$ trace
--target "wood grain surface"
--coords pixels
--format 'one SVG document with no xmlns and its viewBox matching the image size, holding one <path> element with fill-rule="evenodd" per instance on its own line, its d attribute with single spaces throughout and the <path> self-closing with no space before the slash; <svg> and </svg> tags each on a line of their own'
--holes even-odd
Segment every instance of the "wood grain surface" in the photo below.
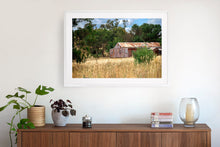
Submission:
<svg viewBox="0 0 220 147">
<path fill-rule="evenodd" d="M 31 131 L 31 132 L 36 131 L 56 131 L 54 132 L 61 131 L 68 131 L 66 132 L 73 131 L 87 132 L 94 131 L 99 131 L 116 132 L 114 131 L 121 132 L 128 132 L 126 131 L 133 132 L 168 132 L 166 131 L 173 132 L 180 132 L 178 131 L 185 132 L 189 132 L 193 131 L 194 132 L 199 131 L 197 132 L 206 131 L 211 131 L 211 129 L 205 124 L 196 124 L 195 128 L 186 128 L 182 125 L 184 124 L 174 124 L 174 128 L 152 128 L 151 129 L 150 124 L 93 124 L 92 128 L 87 128 L 86 130 L 84 127 L 83 129 L 81 124 L 69 124 L 65 127 L 57 127 L 52 124 L 46 124 L 45 126 L 41 127 L 37 127 L 34 129 L 19 129 L 18 131 L 26 132 Z"/>
<path fill-rule="evenodd" d="M 137 133 L 131 132 L 133 133 L 117 133 L 117 147 L 161 147 L 161 133 Z"/>
<path fill-rule="evenodd" d="M 116 143 L 116 133 L 108 133 L 98 132 L 90 133 L 92 132 L 86 133 L 87 132 L 84 132 L 80 133 L 70 133 L 70 147 L 115 147 Z"/>
<path fill-rule="evenodd" d="M 211 129 L 205 124 L 196 124 L 196 128 L 186 128 L 181 124 L 175 124 L 173 128 L 151 128 L 149 124 L 93 124 L 92 128 L 83 129 L 81 124 L 70 124 L 65 127 L 56 127 L 52 124 L 47 124 L 42 127 L 37 127 L 34 129 L 18 129 L 18 147 L 211 147 Z"/>
</svg>

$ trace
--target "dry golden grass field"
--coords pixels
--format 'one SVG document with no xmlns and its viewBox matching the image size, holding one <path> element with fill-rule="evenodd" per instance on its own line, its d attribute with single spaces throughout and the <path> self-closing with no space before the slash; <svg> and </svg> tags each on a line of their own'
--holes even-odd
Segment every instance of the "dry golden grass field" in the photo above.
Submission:
<svg viewBox="0 0 220 147">
<path fill-rule="evenodd" d="M 76 62 L 72 62 L 72 77 L 75 78 L 161 78 L 162 68 L 161 60 L 161 56 L 158 56 L 152 60 L 150 64 L 136 64 L 134 63 L 134 59 L 133 57 L 127 58 L 100 58 L 96 60 L 97 59 L 89 59 L 84 63 L 77 64 Z"/>
</svg>

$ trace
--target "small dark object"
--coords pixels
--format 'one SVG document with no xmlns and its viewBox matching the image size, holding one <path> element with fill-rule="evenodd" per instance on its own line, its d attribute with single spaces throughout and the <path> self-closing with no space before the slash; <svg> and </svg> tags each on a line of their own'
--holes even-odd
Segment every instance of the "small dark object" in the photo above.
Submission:
<svg viewBox="0 0 220 147">
<path fill-rule="evenodd" d="M 92 128 L 92 117 L 91 117 L 87 115 L 85 115 L 82 119 L 83 122 L 82 125 L 83 128 Z"/>
<path fill-rule="evenodd" d="M 92 128 L 92 124 L 91 121 L 85 121 L 87 122 L 83 122 L 83 128 Z"/>
</svg>

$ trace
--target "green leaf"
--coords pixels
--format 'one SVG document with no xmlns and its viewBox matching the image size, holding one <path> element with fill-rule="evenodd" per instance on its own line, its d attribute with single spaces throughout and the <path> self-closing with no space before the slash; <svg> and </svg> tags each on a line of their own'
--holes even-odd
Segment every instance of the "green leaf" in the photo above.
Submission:
<svg viewBox="0 0 220 147">
<path fill-rule="evenodd" d="M 51 87 L 47 88 L 48 87 L 44 86 L 39 85 L 35 92 L 37 95 L 45 95 L 50 94 L 48 93 L 53 91 L 55 90 Z"/>
<path fill-rule="evenodd" d="M 19 98 L 24 98 L 25 96 L 26 95 L 23 95 L 19 96 Z"/>
<path fill-rule="evenodd" d="M 35 128 L 34 124 L 32 122 L 28 122 L 30 123 L 27 123 L 27 126 L 32 129 Z"/>
<path fill-rule="evenodd" d="M 15 96 L 12 95 L 7 95 L 6 98 L 11 98 Z"/>
<path fill-rule="evenodd" d="M 17 102 L 17 104 L 13 106 L 13 109 L 20 109 L 20 106 Z"/>
<path fill-rule="evenodd" d="M 28 129 L 29 128 L 25 125 L 24 124 L 22 128 L 24 129 Z"/>
<path fill-rule="evenodd" d="M 24 98 L 25 96 L 26 95 L 21 95 L 19 96 L 18 92 L 13 95 L 7 95 L 6 98 L 8 98 L 8 99 L 13 97 L 18 98 Z"/>
<path fill-rule="evenodd" d="M 14 97 L 20 97 L 18 95 L 18 91 L 17 93 L 15 93 Z"/>
<path fill-rule="evenodd" d="M 4 105 L 6 106 L 0 107 L 0 111 L 2 111 L 9 105 Z"/>
<path fill-rule="evenodd" d="M 19 122 L 17 125 L 18 129 L 22 129 L 22 126 Z"/>
<path fill-rule="evenodd" d="M 27 121 L 28 122 L 31 120 L 27 119 L 21 119 L 20 122 L 23 126 L 24 123 L 25 125 Z"/>
<path fill-rule="evenodd" d="M 51 92 L 54 91 L 54 88 L 50 87 L 46 89 Z"/>
<path fill-rule="evenodd" d="M 15 128 L 11 128 L 12 131 L 16 131 L 16 129 Z"/>
<path fill-rule="evenodd" d="M 29 119 L 21 119 L 19 123 L 17 125 L 18 128 L 21 129 L 35 128 L 34 124 L 32 122 L 31 123 Z"/>
<path fill-rule="evenodd" d="M 31 92 L 21 87 L 18 87 L 18 90 L 22 92 L 24 92 L 28 94 L 28 93 L 32 93 Z"/>
<path fill-rule="evenodd" d="M 29 119 L 21 119 L 19 123 L 17 125 L 18 128 L 21 129 L 26 129 L 31 128 L 31 129 L 35 128 L 34 124 L 32 122 L 31 123 Z"/>
<path fill-rule="evenodd" d="M 6 123 L 11 126 L 13 124 L 10 123 Z"/>
<path fill-rule="evenodd" d="M 17 104 L 17 100 L 12 100 L 7 103 L 9 104 L 4 105 L 6 106 L 0 107 L 0 111 L 2 111 L 8 106 L 13 103 Z"/>
</svg>

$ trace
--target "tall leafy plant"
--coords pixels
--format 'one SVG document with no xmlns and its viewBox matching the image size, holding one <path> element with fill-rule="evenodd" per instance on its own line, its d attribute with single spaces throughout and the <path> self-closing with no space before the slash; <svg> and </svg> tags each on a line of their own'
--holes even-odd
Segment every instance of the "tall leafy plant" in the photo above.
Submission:
<svg viewBox="0 0 220 147">
<path fill-rule="evenodd" d="M 31 128 L 35 128 L 34 124 L 28 119 L 24 118 L 22 120 L 21 116 L 21 112 L 28 108 L 34 107 L 38 98 L 38 96 L 41 96 L 46 95 L 55 90 L 53 88 L 39 85 L 36 89 L 35 92 L 36 96 L 34 101 L 32 105 L 28 100 L 28 96 L 31 92 L 25 89 L 26 88 L 18 87 L 16 90 L 18 91 L 14 94 L 10 94 L 5 97 L 10 101 L 7 104 L 1 107 L 0 108 L 0 112 L 6 109 L 8 106 L 13 105 L 13 109 L 15 110 L 15 114 L 12 116 L 11 121 L 7 123 L 10 127 L 9 131 L 9 135 L 10 139 L 11 147 L 13 146 L 12 139 L 12 134 L 15 134 L 16 138 L 17 136 L 17 129 L 24 129 Z M 14 121 L 17 116 L 19 118 L 19 122 L 16 124 Z"/>
</svg>

